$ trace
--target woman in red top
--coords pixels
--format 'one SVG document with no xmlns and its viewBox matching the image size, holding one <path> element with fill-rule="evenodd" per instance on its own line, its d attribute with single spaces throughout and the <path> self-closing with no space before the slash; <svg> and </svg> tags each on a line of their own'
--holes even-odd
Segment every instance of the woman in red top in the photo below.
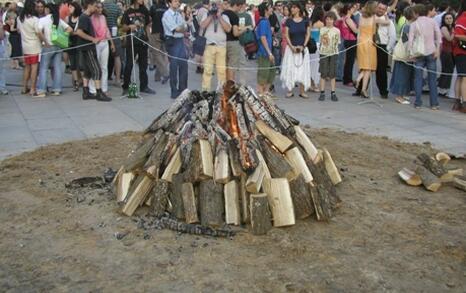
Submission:
<svg viewBox="0 0 466 293">
<path fill-rule="evenodd" d="M 466 113 L 466 107 L 463 103 L 463 101 L 466 96 L 466 0 L 462 0 L 461 4 L 461 8 L 458 13 L 458 17 L 455 24 L 454 35 L 455 39 L 453 49 L 453 54 L 455 57 L 455 62 L 458 76 L 457 81 L 455 87 L 455 94 L 457 99 L 456 103 L 453 108 L 453 110 L 457 110 Z"/>
<path fill-rule="evenodd" d="M 441 26 L 442 40 L 442 44 L 440 58 L 441 62 L 442 74 L 438 80 L 439 94 L 445 96 L 448 92 L 450 88 L 452 76 L 453 71 L 455 66 L 454 61 L 453 52 L 452 54 L 454 36 L 453 32 L 454 24 L 454 17 L 452 13 L 445 13 L 442 18 Z"/>
</svg>

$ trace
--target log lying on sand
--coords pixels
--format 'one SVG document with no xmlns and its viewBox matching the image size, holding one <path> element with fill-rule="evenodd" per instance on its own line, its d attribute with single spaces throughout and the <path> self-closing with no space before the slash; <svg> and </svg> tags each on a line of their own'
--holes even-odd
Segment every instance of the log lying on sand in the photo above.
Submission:
<svg viewBox="0 0 466 293">
<path fill-rule="evenodd" d="M 273 226 L 278 227 L 293 225 L 295 224 L 295 217 L 292 199 L 288 180 L 285 178 L 273 178 L 271 179 L 266 179 L 266 182 L 264 184 L 264 190 L 267 194 L 273 217 Z"/>
<path fill-rule="evenodd" d="M 438 177 L 437 177 L 426 168 L 422 166 L 418 165 L 415 172 L 419 175 L 422 181 L 423 186 L 428 190 L 434 192 L 435 192 L 441 187 L 441 183 Z"/>
<path fill-rule="evenodd" d="M 261 194 L 252 194 L 250 203 L 251 223 L 251 232 L 255 235 L 263 235 L 267 233 L 272 227 L 271 220 L 271 214 L 268 201 L 267 194 L 263 193 Z"/>
<path fill-rule="evenodd" d="M 447 166 L 446 165 L 451 159 L 449 155 L 443 152 L 440 152 L 435 155 L 435 159 L 443 166 Z"/>
<path fill-rule="evenodd" d="M 438 177 L 442 179 L 442 178 L 447 172 L 443 165 L 442 165 L 437 161 L 436 160 L 425 153 L 421 153 L 421 154 L 417 156 L 418 159 L 426 169 L 427 169 L 433 174 Z"/>
<path fill-rule="evenodd" d="M 199 208 L 200 212 L 201 224 L 205 226 L 209 226 L 218 227 L 224 223 L 224 207 L 223 184 L 215 183 L 215 181 L 211 179 L 208 180 L 202 181 L 201 180 L 199 188 Z"/>
<path fill-rule="evenodd" d="M 115 178 L 115 192 L 117 196 L 117 202 L 122 202 L 126 200 L 131 184 L 135 178 L 135 174 L 132 172 L 124 172 L 124 171 L 123 167 L 118 172 Z"/>
<path fill-rule="evenodd" d="M 454 178 L 453 183 L 454 187 L 455 187 L 461 190 L 466 191 L 466 180 L 465 180 L 458 178 Z"/>
<path fill-rule="evenodd" d="M 419 175 L 418 175 L 413 171 L 407 168 L 404 168 L 398 172 L 399 177 L 405 182 L 409 185 L 414 186 L 418 186 L 422 184 L 422 181 Z"/>
</svg>

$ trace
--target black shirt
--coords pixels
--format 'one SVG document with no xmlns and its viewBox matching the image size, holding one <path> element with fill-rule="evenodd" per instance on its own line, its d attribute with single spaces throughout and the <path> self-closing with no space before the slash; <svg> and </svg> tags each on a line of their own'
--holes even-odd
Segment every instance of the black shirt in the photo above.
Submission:
<svg viewBox="0 0 466 293">
<path fill-rule="evenodd" d="M 167 9 L 168 9 L 166 5 L 162 4 L 161 5 L 155 4 L 157 5 L 152 5 L 150 9 L 150 14 L 152 21 L 152 34 L 156 33 L 163 34 L 163 30 L 162 19 L 163 15 Z"/>
<path fill-rule="evenodd" d="M 95 37 L 95 35 L 90 16 L 85 13 L 82 13 L 79 18 L 78 21 L 78 25 L 77 29 L 81 30 L 85 33 L 90 36 Z M 95 44 L 94 44 L 90 41 L 84 39 L 80 37 L 78 37 L 77 44 L 80 45 L 87 45 L 85 46 L 79 47 L 78 49 L 83 51 L 95 49 Z"/>
<path fill-rule="evenodd" d="M 149 12 L 145 6 L 141 6 L 137 9 L 131 7 L 125 12 L 122 18 L 122 24 L 126 25 L 130 25 L 134 24 L 138 26 L 137 30 L 133 31 L 135 37 L 134 40 L 134 45 L 144 45 L 137 38 L 147 41 L 148 39 L 146 32 L 146 28 L 151 22 L 151 20 Z M 131 36 L 129 35 L 127 36 L 128 42 L 131 42 Z"/>
<path fill-rule="evenodd" d="M 231 29 L 229 33 L 226 33 L 227 39 L 227 41 L 239 41 L 239 37 L 235 37 L 233 34 L 233 26 L 239 26 L 239 18 L 237 14 L 233 11 L 231 10 L 227 10 L 222 13 L 226 15 L 229 19 L 231 27 Z"/>
<path fill-rule="evenodd" d="M 275 13 L 272 13 L 269 18 L 269 23 L 270 21 L 271 28 L 273 28 L 273 33 L 276 34 L 279 32 L 280 32 L 280 24 L 278 20 L 278 18 Z"/>
</svg>

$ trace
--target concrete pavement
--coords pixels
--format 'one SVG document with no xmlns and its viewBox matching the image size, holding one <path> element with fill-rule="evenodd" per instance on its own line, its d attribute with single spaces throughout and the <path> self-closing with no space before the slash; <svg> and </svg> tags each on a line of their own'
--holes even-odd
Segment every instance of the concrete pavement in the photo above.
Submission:
<svg viewBox="0 0 466 293">
<path fill-rule="evenodd" d="M 65 75 L 65 87 L 63 95 L 58 97 L 36 98 L 20 95 L 20 86 L 9 86 L 10 94 L 6 96 L 0 96 L 0 159 L 45 145 L 95 137 L 130 130 L 140 131 L 144 129 L 152 120 L 173 102 L 169 97 L 169 84 L 162 85 L 153 81 L 153 72 L 149 72 L 150 86 L 158 92 L 154 96 L 143 95 L 143 99 L 134 100 L 120 99 L 121 89 L 114 86 L 109 87 L 114 100 L 109 103 L 82 100 L 79 93 L 72 92 L 71 88 L 70 75 Z M 350 96 L 353 90 L 340 84 L 336 94 L 341 98 L 339 102 L 326 101 L 318 102 L 318 93 L 308 93 L 312 97 L 306 100 L 298 97 L 288 99 L 284 97 L 284 91 L 280 88 L 278 94 L 277 104 L 304 124 L 309 124 L 313 127 L 322 128 L 326 127 L 337 128 L 345 131 L 387 136 L 400 141 L 421 143 L 430 141 L 435 147 L 458 156 L 464 156 L 466 152 L 466 115 L 451 112 L 452 100 L 440 98 L 440 111 L 433 111 L 428 108 L 416 110 L 410 105 L 400 105 L 391 98 L 387 100 L 375 99 L 383 105 L 382 109 L 373 104 L 357 105 L 362 99 Z M 196 89 L 200 87 L 201 76 L 194 73 L 195 67 L 190 65 L 189 74 L 189 89 Z M 7 76 L 7 83 L 11 85 L 20 85 L 22 71 L 10 70 Z M 240 73 L 254 85 L 256 80 L 254 71 Z M 423 105 L 428 105 L 428 99 L 426 95 Z M 276 86 L 281 87 L 277 77 Z M 378 92 L 374 84 L 374 93 Z"/>
</svg>

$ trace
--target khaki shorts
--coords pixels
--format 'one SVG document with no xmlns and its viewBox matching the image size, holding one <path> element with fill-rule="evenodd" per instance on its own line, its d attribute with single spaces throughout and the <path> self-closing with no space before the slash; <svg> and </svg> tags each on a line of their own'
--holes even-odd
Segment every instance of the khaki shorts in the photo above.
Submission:
<svg viewBox="0 0 466 293">
<path fill-rule="evenodd" d="M 273 63 L 266 57 L 259 56 L 257 60 L 258 61 L 257 82 L 260 85 L 273 84 L 275 78 L 276 70 Z"/>
<path fill-rule="evenodd" d="M 239 41 L 228 41 L 227 44 L 227 65 L 228 67 L 232 67 L 239 68 L 240 65 L 241 55 L 244 51 L 242 46 L 240 45 Z M 231 69 L 233 68 L 228 68 Z"/>
</svg>

